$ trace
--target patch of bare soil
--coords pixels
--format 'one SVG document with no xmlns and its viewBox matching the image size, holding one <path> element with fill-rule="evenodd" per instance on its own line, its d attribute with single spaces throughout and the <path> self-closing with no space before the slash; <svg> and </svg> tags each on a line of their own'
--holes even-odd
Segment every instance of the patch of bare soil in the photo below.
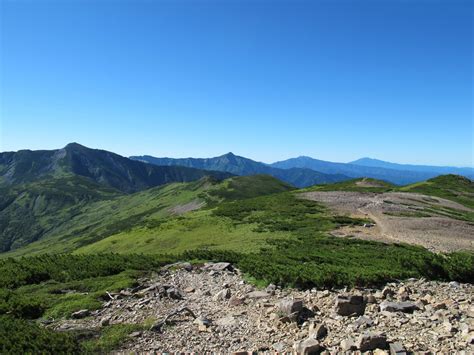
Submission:
<svg viewBox="0 0 474 355">
<path fill-rule="evenodd" d="M 360 187 L 383 187 L 385 186 L 375 181 L 364 178 L 364 179 L 357 181 L 355 184 Z"/>
<path fill-rule="evenodd" d="M 455 218 L 456 213 L 473 212 L 473 210 L 455 202 L 435 197 L 418 194 L 398 192 L 382 193 L 378 194 L 374 193 L 334 191 L 335 192 L 309 192 L 301 195 L 305 198 L 323 203 L 333 209 L 335 213 L 358 217 L 370 218 L 375 222 L 375 226 L 369 227 L 358 226 L 354 227 L 344 227 L 334 231 L 333 235 L 341 237 L 352 237 L 376 241 L 405 243 L 421 245 L 433 251 L 446 252 L 461 250 L 474 250 L 474 227 L 472 223 Z"/>
<path fill-rule="evenodd" d="M 172 214 L 179 215 L 195 210 L 199 209 L 205 205 L 204 201 L 195 200 L 188 203 L 180 205 L 175 206 L 169 209 L 169 210 Z"/>
</svg>

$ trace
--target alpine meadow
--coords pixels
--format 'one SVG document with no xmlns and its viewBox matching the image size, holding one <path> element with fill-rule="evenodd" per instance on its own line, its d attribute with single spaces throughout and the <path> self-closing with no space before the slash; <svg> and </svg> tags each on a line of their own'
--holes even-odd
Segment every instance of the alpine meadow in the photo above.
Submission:
<svg viewBox="0 0 474 355">
<path fill-rule="evenodd" d="M 472 105 L 473 3 L 465 0 L 416 1 L 259 1 L 78 1 L 4 1 L 0 1 L 0 287 L 0 354 L 101 354 L 134 353 L 173 354 L 401 354 L 474 353 L 474 166 Z"/>
</svg>

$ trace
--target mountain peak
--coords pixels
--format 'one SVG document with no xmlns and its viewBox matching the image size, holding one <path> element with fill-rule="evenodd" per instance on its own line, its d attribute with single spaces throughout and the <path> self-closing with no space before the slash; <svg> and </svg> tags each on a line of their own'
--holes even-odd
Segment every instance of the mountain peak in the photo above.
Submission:
<svg viewBox="0 0 474 355">
<path fill-rule="evenodd" d="M 65 149 L 69 149 L 67 150 L 74 149 L 81 149 L 88 148 L 76 142 L 72 142 L 68 144 L 63 148 Z"/>
</svg>

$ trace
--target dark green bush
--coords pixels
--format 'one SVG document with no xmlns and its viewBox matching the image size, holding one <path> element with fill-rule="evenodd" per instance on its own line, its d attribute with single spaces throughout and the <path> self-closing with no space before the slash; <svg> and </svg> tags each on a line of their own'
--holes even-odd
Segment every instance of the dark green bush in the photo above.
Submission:
<svg viewBox="0 0 474 355">
<path fill-rule="evenodd" d="M 60 282 L 64 282 L 94 277 L 114 275 L 126 270 L 148 270 L 157 268 L 164 264 L 174 261 L 176 257 L 168 256 L 159 256 L 131 254 L 133 255 L 108 254 L 86 255 L 56 254 L 51 255 L 46 254 L 39 256 L 27 257 L 16 259 L 11 258 L 0 261 L 0 287 L 11 288 L 15 288 L 23 285 L 36 284 L 49 280 L 54 280 Z"/>
<path fill-rule="evenodd" d="M 11 290 L 5 289 L 0 289 L 0 315 L 5 314 L 9 314 L 18 318 L 33 319 L 39 318 L 43 313 L 45 311 L 45 307 L 37 300 L 33 299 L 27 295 L 22 295 L 15 292 Z"/>
<path fill-rule="evenodd" d="M 79 353 L 81 349 L 75 337 L 69 334 L 65 333 L 54 332 L 39 326 L 33 322 L 20 319 L 9 316 L 4 316 L 0 315 L 0 354 L 23 354 L 27 353 L 34 354 L 68 354 Z"/>
</svg>

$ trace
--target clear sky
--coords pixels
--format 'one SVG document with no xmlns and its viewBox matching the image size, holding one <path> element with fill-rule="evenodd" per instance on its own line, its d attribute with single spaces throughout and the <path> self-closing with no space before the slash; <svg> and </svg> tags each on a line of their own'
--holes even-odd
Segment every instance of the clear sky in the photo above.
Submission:
<svg viewBox="0 0 474 355">
<path fill-rule="evenodd" d="M 111 150 L 123 155 L 145 154 L 176 157 L 204 157 L 220 155 L 229 151 L 257 160 L 268 162 L 301 155 L 335 161 L 348 161 L 367 156 L 395 162 L 466 166 L 473 166 L 473 2 L 456 0 L 422 0 L 233 1 L 57 0 L 0 0 L 1 54 L 0 151 L 25 149 L 54 149 L 75 141 L 87 146 Z"/>
</svg>

